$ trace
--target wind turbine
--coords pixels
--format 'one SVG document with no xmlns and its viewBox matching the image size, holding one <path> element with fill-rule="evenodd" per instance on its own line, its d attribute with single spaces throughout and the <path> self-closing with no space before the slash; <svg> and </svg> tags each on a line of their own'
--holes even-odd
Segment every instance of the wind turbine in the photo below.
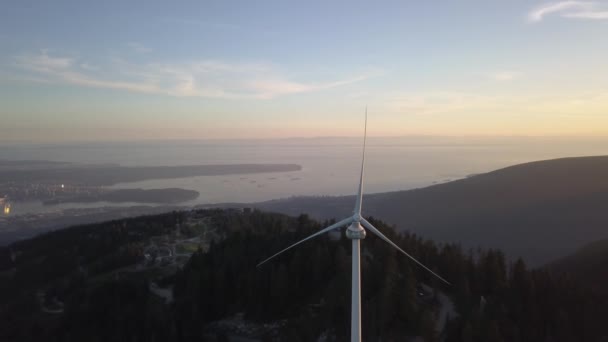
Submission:
<svg viewBox="0 0 608 342">
<path fill-rule="evenodd" d="M 406 252 L 394 243 L 376 228 L 361 215 L 363 187 L 363 180 L 365 160 L 366 133 L 367 127 L 367 106 L 365 112 L 365 122 L 362 161 L 359 186 L 354 209 L 352 216 L 344 219 L 282 250 L 259 263 L 258 267 L 290 249 L 306 241 L 335 229 L 349 225 L 345 233 L 347 238 L 352 240 L 352 281 L 351 304 L 351 342 L 361 342 L 361 303 L 360 280 L 360 241 L 366 237 L 366 231 L 364 227 L 408 257 L 417 264 L 445 283 L 451 285 L 450 283 Z"/>
</svg>

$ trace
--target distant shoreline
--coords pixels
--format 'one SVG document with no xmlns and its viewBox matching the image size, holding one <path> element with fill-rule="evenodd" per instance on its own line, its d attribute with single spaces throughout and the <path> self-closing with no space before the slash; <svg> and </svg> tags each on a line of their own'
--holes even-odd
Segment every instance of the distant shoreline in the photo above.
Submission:
<svg viewBox="0 0 608 342">
<path fill-rule="evenodd" d="M 90 165 L 85 166 L 71 164 L 67 167 L 42 168 L 14 170 L 0 170 L 0 178 L 5 182 L 37 182 L 44 183 L 48 182 L 72 184 L 85 184 L 93 186 L 108 186 L 120 183 L 126 183 L 157 179 L 169 179 L 202 176 L 208 176 L 263 173 L 300 171 L 302 167 L 297 164 L 230 164 L 208 165 L 162 166 L 148 166 L 130 167 L 102 165 L 98 166 Z"/>
<path fill-rule="evenodd" d="M 198 191 L 176 188 L 165 188 L 163 189 L 120 189 L 109 191 L 104 193 L 87 196 L 87 195 L 76 196 L 52 199 L 43 201 L 43 205 L 50 206 L 65 203 L 83 203 L 106 202 L 116 203 L 135 202 L 145 204 L 175 204 L 189 201 L 198 198 L 200 194 Z"/>
</svg>

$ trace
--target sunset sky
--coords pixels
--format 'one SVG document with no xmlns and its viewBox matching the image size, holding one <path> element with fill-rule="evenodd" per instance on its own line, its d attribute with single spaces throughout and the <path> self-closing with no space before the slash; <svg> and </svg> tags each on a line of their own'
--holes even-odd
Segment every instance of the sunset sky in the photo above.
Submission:
<svg viewBox="0 0 608 342">
<path fill-rule="evenodd" d="M 192 1 L 188 2 L 118 1 L 3 1 L 0 23 L 0 141 L 46 141 L 302 137 L 359 135 L 366 103 L 370 111 L 370 136 L 428 135 L 608 135 L 608 1 L 551 1 L 427 1 Z"/>
</svg>

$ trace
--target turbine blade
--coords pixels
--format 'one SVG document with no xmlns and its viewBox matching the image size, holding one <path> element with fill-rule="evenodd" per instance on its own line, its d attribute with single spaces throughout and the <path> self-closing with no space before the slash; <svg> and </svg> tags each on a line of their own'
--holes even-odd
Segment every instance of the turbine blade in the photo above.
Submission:
<svg viewBox="0 0 608 342">
<path fill-rule="evenodd" d="M 356 214 L 360 215 L 361 213 L 362 201 L 362 190 L 364 170 L 365 158 L 366 137 L 367 121 L 367 107 L 366 105 L 365 112 L 365 119 L 364 134 L 363 145 L 362 160 L 360 177 L 360 181 L 354 211 L 355 216 Z"/>
<path fill-rule="evenodd" d="M 406 252 L 394 243 L 384 235 L 376 228 L 370 223 L 366 219 L 362 218 L 360 222 L 363 226 L 382 239 L 397 249 L 404 254 L 413 261 L 423 268 L 442 281 L 450 286 L 452 284 L 431 270 L 412 256 Z"/>
<path fill-rule="evenodd" d="M 340 221 L 326 228 L 325 228 L 318 232 L 313 234 L 305 239 L 301 240 L 290 246 L 282 250 L 261 262 L 257 264 L 256 268 L 267 262 L 286 251 L 308 240 L 337 228 L 344 226 L 351 223 L 353 219 L 350 217 Z"/>
</svg>

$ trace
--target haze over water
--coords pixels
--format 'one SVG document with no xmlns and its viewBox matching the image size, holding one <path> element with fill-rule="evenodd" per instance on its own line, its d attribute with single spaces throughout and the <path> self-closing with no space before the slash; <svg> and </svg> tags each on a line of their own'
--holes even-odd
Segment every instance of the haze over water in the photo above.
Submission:
<svg viewBox="0 0 608 342">
<path fill-rule="evenodd" d="M 175 187 L 200 191 L 200 198 L 181 205 L 190 205 L 229 202 L 254 202 L 293 196 L 314 195 L 349 195 L 355 192 L 361 158 L 361 138 L 312 138 L 308 139 L 195 141 L 66 144 L 44 145 L 5 145 L 0 151 L 0 159 L 15 160 L 46 160 L 93 164 L 109 163 L 132 166 L 259 163 L 296 163 L 302 166 L 302 171 L 262 174 L 207 176 L 173 179 L 153 180 L 116 184 L 113 188 L 140 188 L 147 189 Z M 366 159 L 366 193 L 403 190 L 426 186 L 529 161 L 575 156 L 608 154 L 608 138 L 534 138 L 508 137 L 500 138 L 470 137 L 465 138 L 447 137 L 402 137 L 398 138 L 369 138 Z M 14 214 L 72 208 L 118 205 L 103 202 L 80 204 L 66 203 L 59 206 L 43 206 L 38 201 L 13 205 Z M 123 203 L 122 205 L 133 205 L 137 203 Z"/>
</svg>

